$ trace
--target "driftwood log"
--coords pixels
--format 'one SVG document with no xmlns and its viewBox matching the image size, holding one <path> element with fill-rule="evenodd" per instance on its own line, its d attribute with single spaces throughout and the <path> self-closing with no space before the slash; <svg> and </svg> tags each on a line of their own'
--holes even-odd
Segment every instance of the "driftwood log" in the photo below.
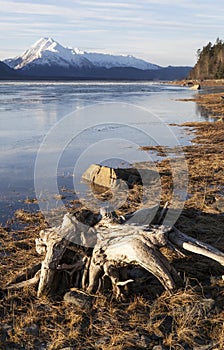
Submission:
<svg viewBox="0 0 224 350">
<path fill-rule="evenodd" d="M 21 276 L 19 283 L 11 283 L 8 288 L 20 288 L 32 284 L 37 284 L 38 296 L 47 295 L 62 295 L 72 287 L 79 288 L 89 293 L 96 293 L 102 291 L 107 281 L 111 286 L 116 297 L 121 297 L 125 288 L 133 281 L 128 272 L 129 265 L 137 265 L 148 271 L 158 279 L 166 290 L 172 291 L 182 284 L 180 276 L 160 250 L 161 247 L 167 247 L 183 255 L 182 250 L 186 250 L 212 259 L 224 266 L 224 253 L 213 247 L 197 240 L 179 231 L 174 227 L 165 227 L 161 225 L 145 225 L 146 210 L 142 211 L 144 224 L 141 223 L 141 210 L 138 216 L 138 222 L 115 216 L 102 209 L 97 224 L 92 227 L 82 224 L 73 214 L 66 214 L 61 225 L 40 232 L 40 236 L 36 241 L 36 249 L 39 254 L 46 254 L 40 267 L 33 267 L 33 275 L 28 281 L 21 281 Z"/>
</svg>

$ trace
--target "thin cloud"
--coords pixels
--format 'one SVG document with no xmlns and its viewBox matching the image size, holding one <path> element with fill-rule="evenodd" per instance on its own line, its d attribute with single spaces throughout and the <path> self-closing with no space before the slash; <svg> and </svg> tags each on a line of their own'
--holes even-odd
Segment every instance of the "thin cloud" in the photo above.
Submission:
<svg viewBox="0 0 224 350">
<path fill-rule="evenodd" d="M 92 25 L 96 26 L 99 25 L 103 25 L 107 26 L 108 22 L 114 23 L 118 23 L 120 27 L 123 27 L 125 22 L 136 22 L 135 12 L 129 10 L 125 11 L 125 17 L 123 13 L 119 12 L 119 9 L 115 8 L 111 14 L 105 8 L 99 9 L 89 8 L 87 9 L 80 7 L 72 10 L 70 6 L 66 7 L 44 4 L 34 4 L 19 2 L 15 2 L 10 1 L 0 0 L 0 4 L 2 11 L 0 17 L 1 21 L 6 21 L 9 13 L 13 16 L 12 17 L 16 18 L 16 22 L 20 21 L 21 15 L 26 16 L 27 14 L 27 19 L 33 16 L 37 17 L 38 15 L 41 16 L 38 21 L 47 23 L 49 22 L 53 23 L 51 19 L 46 21 L 47 16 L 52 19 L 56 20 L 54 16 L 60 17 L 61 19 L 64 18 L 63 25 L 69 21 L 74 23 L 72 24 L 76 26 L 80 25 L 81 26 L 87 24 L 88 26 Z M 23 21 L 22 25 L 25 23 Z"/>
<path fill-rule="evenodd" d="M 85 15 L 91 13 L 97 16 L 98 11 L 103 10 L 107 11 L 109 7 L 119 11 L 123 8 L 127 11 L 127 10 L 131 10 L 141 8 L 137 5 L 132 4 L 105 2 L 104 3 L 85 1 L 74 1 L 70 0 L 67 6 L 65 5 L 54 5 L 39 3 L 21 2 L 17 1 L 17 2 L 2 0 L 0 0 L 1 12 L 4 13 L 25 14 L 30 15 L 34 14 L 43 15 L 57 15 L 69 17 L 75 16 L 85 17 Z M 74 3 L 79 6 L 73 9 L 71 6 Z"/>
<path fill-rule="evenodd" d="M 122 9 L 122 8 L 126 10 L 127 9 L 137 9 L 142 7 L 137 4 L 133 3 L 115 2 L 106 2 L 105 0 L 101 2 L 101 1 L 85 1 L 70 0 L 71 3 L 77 4 L 84 6 L 97 7 L 109 8 L 107 7 Z"/>
<path fill-rule="evenodd" d="M 177 64 L 179 59 L 179 64 L 191 62 L 195 59 L 195 48 L 200 48 L 210 40 L 214 40 L 223 30 L 223 3 L 219 0 L 208 1 L 182 0 L 140 0 L 70 0 L 55 2 L 51 0 L 35 0 L 34 2 L 26 0 L 0 0 L 1 11 L 0 16 L 1 56 L 8 57 L 5 53 L 9 52 L 15 55 L 20 53 L 41 37 L 46 36 L 51 36 L 65 46 L 76 46 L 85 49 L 92 47 L 95 52 L 98 47 L 106 47 L 102 51 L 117 53 L 129 53 L 163 65 L 166 60 L 168 64 Z M 193 42 L 196 37 L 197 43 Z"/>
<path fill-rule="evenodd" d="M 1 12 L 4 13 L 19 14 L 44 15 L 62 15 L 71 17 L 74 12 L 78 15 L 78 11 L 72 11 L 69 7 L 65 7 L 46 4 L 38 4 L 22 2 L 16 2 L 10 1 L 0 0 Z"/>
<path fill-rule="evenodd" d="M 187 0 L 172 0 L 172 2 L 169 0 L 139 0 L 138 3 L 146 4 L 159 5 L 166 5 L 170 7 L 182 7 L 190 9 L 190 8 L 193 9 L 212 8 L 213 6 L 213 4 L 212 3 L 208 3 L 206 4 L 204 0 L 203 5 L 198 2 Z"/>
<path fill-rule="evenodd" d="M 220 15 L 214 14 L 196 14 L 196 17 L 199 18 L 207 20 L 207 19 L 211 20 L 209 19 L 214 20 L 222 20 L 223 22 L 224 18 L 224 14 L 222 15 L 218 14 Z"/>
</svg>

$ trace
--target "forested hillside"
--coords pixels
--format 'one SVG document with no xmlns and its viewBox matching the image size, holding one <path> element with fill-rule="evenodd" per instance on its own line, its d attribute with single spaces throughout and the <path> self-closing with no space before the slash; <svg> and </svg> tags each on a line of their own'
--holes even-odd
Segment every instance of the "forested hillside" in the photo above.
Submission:
<svg viewBox="0 0 224 350">
<path fill-rule="evenodd" d="M 218 38 L 213 46 L 211 42 L 210 42 L 205 46 L 197 51 L 198 60 L 196 64 L 190 73 L 189 78 L 192 79 L 220 79 L 224 78 L 224 42 Z"/>
</svg>

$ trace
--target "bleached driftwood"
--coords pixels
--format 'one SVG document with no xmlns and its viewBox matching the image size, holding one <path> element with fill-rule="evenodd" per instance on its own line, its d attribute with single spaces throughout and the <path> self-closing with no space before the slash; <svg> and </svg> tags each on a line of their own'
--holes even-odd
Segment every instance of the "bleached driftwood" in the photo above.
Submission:
<svg viewBox="0 0 224 350">
<path fill-rule="evenodd" d="M 209 245 L 199 241 L 180 232 L 174 227 L 155 226 L 143 225 L 139 219 L 142 215 L 138 215 L 138 222 L 127 221 L 123 218 L 117 218 L 102 211 L 101 219 L 93 228 L 79 222 L 75 217 L 70 214 L 65 215 L 62 225 L 40 232 L 40 236 L 36 241 L 36 249 L 38 253 L 45 254 L 40 270 L 33 279 L 17 285 L 17 288 L 33 282 L 38 284 L 38 296 L 62 293 L 72 287 L 81 288 L 90 293 L 96 293 L 102 289 L 106 278 L 110 280 L 115 294 L 118 298 L 122 294 L 123 288 L 134 280 L 128 277 L 128 267 L 132 264 L 140 266 L 151 273 L 159 280 L 166 290 L 171 291 L 178 287 L 182 282 L 177 272 L 160 250 L 161 247 L 167 247 L 179 253 L 179 248 L 211 258 L 224 266 L 224 253 Z M 144 224 L 146 214 L 144 209 Z"/>
</svg>

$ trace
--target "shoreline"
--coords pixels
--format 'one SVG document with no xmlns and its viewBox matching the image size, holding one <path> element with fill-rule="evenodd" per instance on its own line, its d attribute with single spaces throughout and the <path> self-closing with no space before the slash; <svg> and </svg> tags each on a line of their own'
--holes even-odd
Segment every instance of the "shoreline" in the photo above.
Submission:
<svg viewBox="0 0 224 350">
<path fill-rule="evenodd" d="M 181 101 L 192 101 L 196 102 L 205 113 L 206 114 L 211 117 L 215 119 L 222 122 L 224 117 L 224 86 L 223 88 L 223 92 L 205 93 L 207 94 L 200 93 L 193 98 L 191 99 L 184 99 Z"/>
<path fill-rule="evenodd" d="M 23 290 L 5 292 L 0 290 L 1 306 L 0 346 L 6 349 L 33 349 L 60 350 L 66 347 L 77 349 L 131 349 L 137 345 L 144 349 L 152 349 L 157 346 L 162 346 L 166 349 L 193 349 L 200 346 L 221 350 L 224 346 L 223 332 L 224 282 L 221 277 L 223 269 L 211 260 L 191 255 L 180 259 L 170 252 L 166 253 L 174 266 L 178 266 L 184 279 L 185 288 L 170 295 L 162 289 L 158 282 L 150 277 L 143 283 L 135 288 L 125 302 L 118 302 L 109 295 L 97 298 L 93 308 L 88 310 L 68 305 L 59 300 L 37 299 L 35 287 Z M 204 122 L 186 123 L 179 125 L 195 135 L 190 146 L 182 147 L 188 166 L 189 183 L 188 188 L 189 195 L 182 212 L 175 226 L 183 232 L 204 242 L 211 244 L 224 252 L 224 237 L 223 232 L 224 216 L 224 122 Z M 3 285 L 17 276 L 20 270 L 41 261 L 35 250 L 35 239 L 46 225 L 43 216 L 39 213 L 21 213 L 14 219 L 24 223 L 24 229 L 13 231 L 0 227 L 0 253 L 2 260 L 0 267 L 0 277 Z M 164 158 L 157 164 L 161 176 L 162 196 L 161 200 L 163 204 L 168 200 L 172 191 L 172 176 L 168 159 Z M 211 114 L 218 115 L 219 119 L 222 114 L 222 101 L 217 94 L 208 95 L 198 94 L 195 98 Z M 158 146 L 157 153 L 166 153 L 165 147 Z M 130 195 L 135 196 L 139 192 L 137 187 Z M 134 198 L 134 205 L 138 205 L 140 198 Z M 124 212 L 131 209 L 123 208 Z"/>
<path fill-rule="evenodd" d="M 170 84 L 173 85 L 187 86 L 191 84 L 200 84 L 201 87 L 224 87 L 224 79 L 203 79 L 205 80 L 197 79 L 198 80 L 190 79 L 182 79 L 184 80 L 171 81 Z"/>
</svg>

